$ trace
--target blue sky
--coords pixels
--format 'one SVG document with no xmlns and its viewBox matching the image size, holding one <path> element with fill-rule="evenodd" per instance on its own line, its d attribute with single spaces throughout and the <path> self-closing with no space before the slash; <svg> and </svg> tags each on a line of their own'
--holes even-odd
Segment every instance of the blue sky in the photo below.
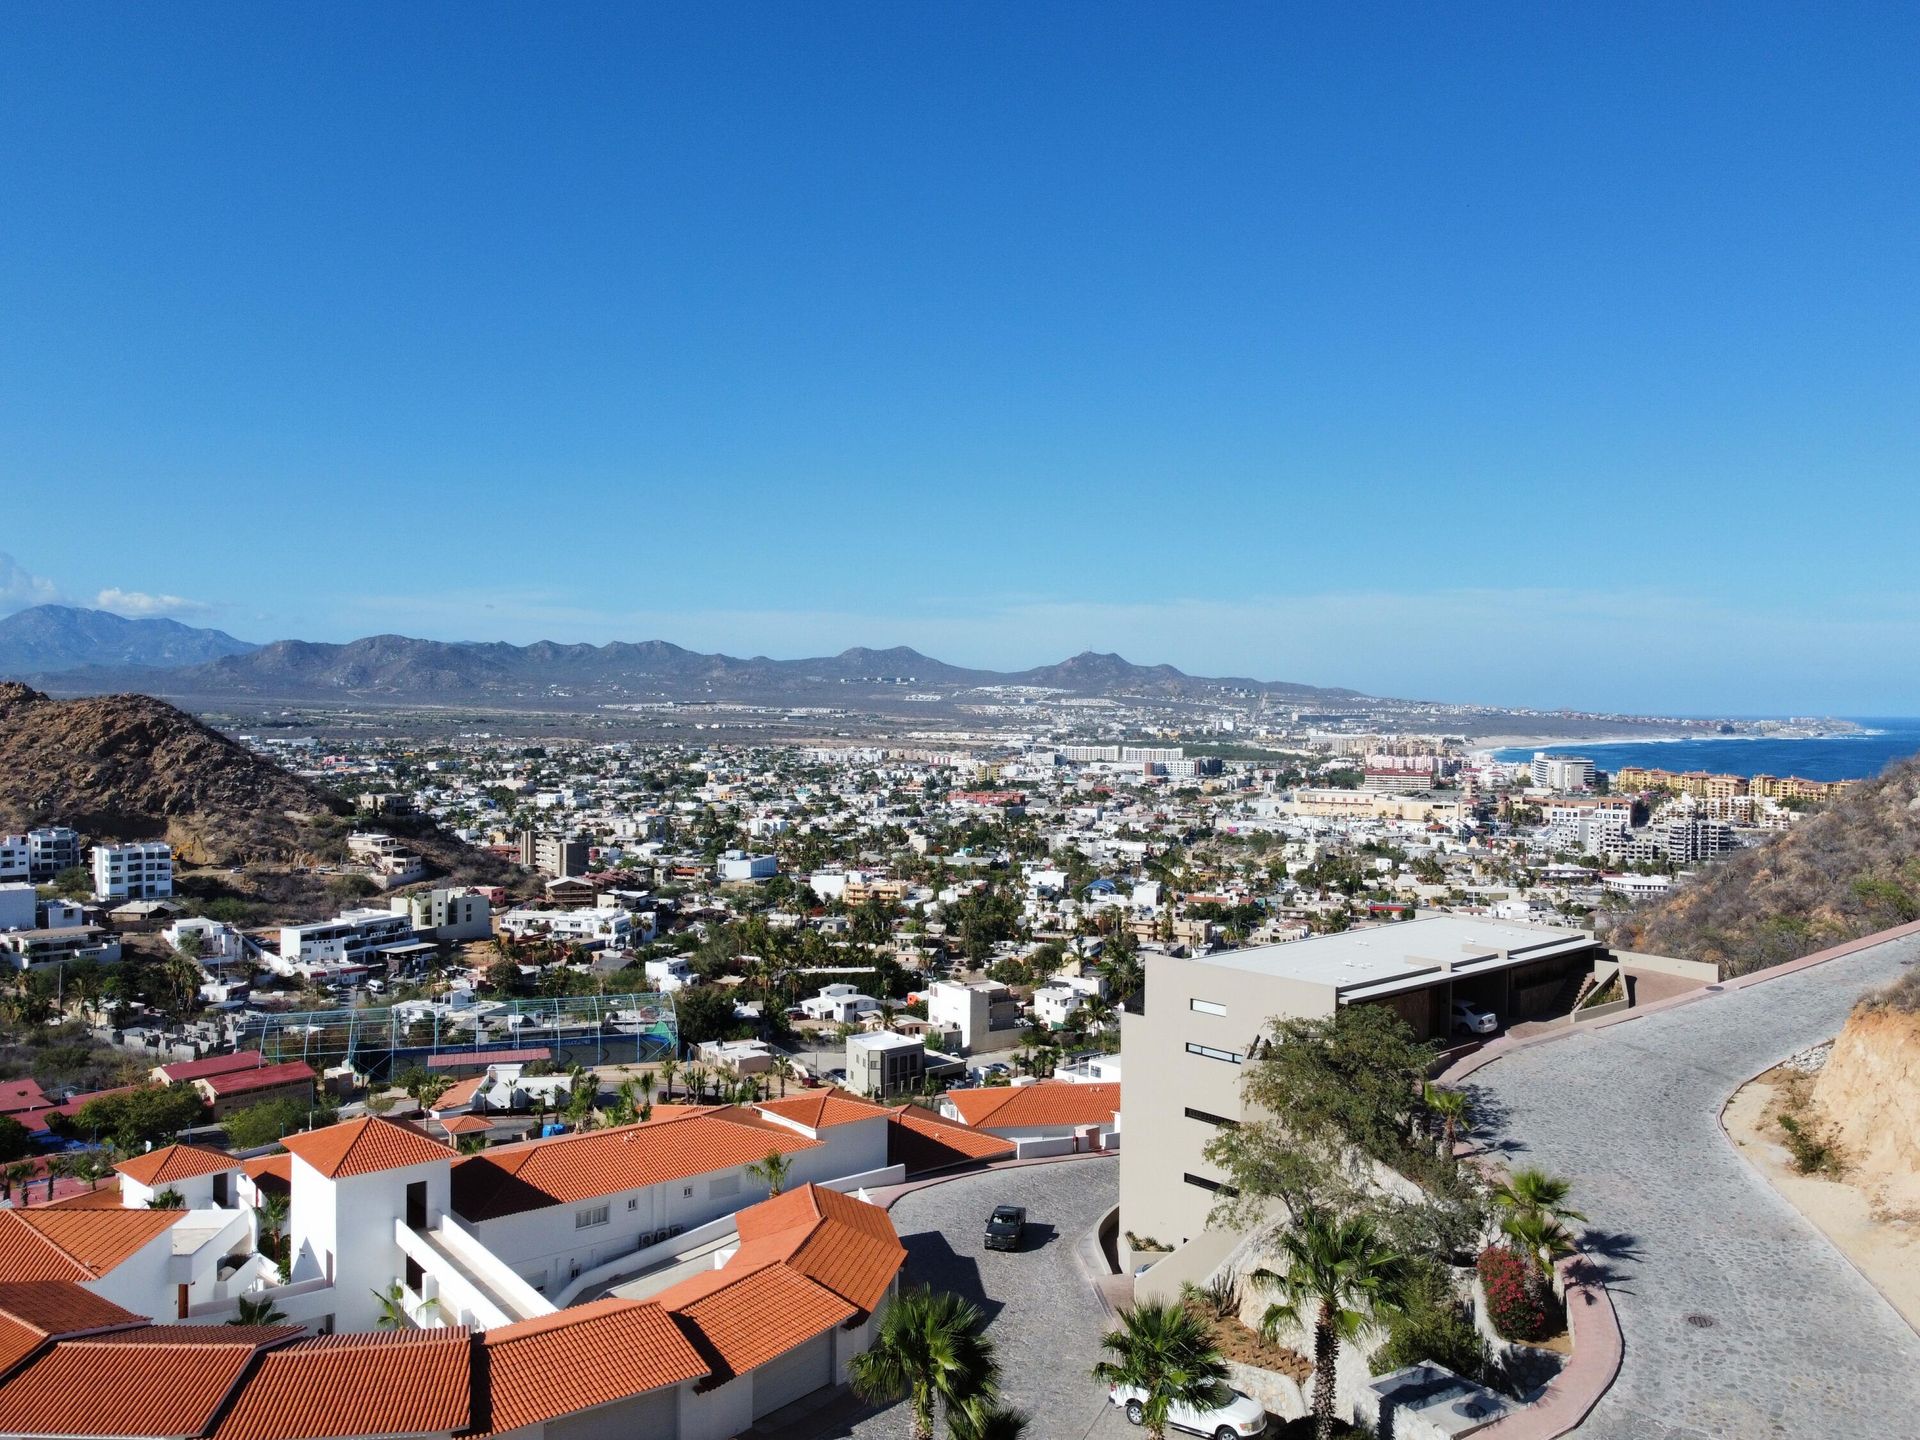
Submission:
<svg viewBox="0 0 1920 1440">
<path fill-rule="evenodd" d="M 782 656 L 902 642 L 962 663 L 1025 666 L 1091 647 L 1188 668 L 1454 698 L 1688 712 L 1920 713 L 1920 591 L 1910 526 L 1920 449 L 1920 13 L 1907 6 L 1312 7 L 887 5 L 10 7 L 0 26 L 0 609 L 52 596 L 219 625 L 243 636 L 644 639 Z"/>
</svg>

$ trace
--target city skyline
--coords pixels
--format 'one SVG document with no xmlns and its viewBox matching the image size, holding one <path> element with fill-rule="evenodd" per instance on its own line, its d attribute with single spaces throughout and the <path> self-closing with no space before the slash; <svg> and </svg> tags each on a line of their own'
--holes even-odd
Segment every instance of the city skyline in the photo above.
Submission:
<svg viewBox="0 0 1920 1440">
<path fill-rule="evenodd" d="M 1904 11 L 1445 15 L 1101 12 L 845 8 L 739 10 L 355 12 L 353 26 L 252 11 L 201 27 L 143 12 L 13 14 L 0 21 L 0 174 L 20 219 L 0 241 L 0 303 L 12 319 L 0 369 L 2 609 L 52 598 L 215 625 L 247 638 L 666 639 L 697 649 L 788 656 L 903 643 L 954 663 L 1014 669 L 1092 648 L 1188 669 L 1489 703 L 1657 711 L 1915 713 L 1920 682 L 1885 662 L 1920 645 L 1920 604 L 1897 515 L 1920 455 L 1913 257 L 1894 242 L 1920 215 L 1906 172 L 1920 129 L 1903 59 L 1916 21 Z"/>
</svg>

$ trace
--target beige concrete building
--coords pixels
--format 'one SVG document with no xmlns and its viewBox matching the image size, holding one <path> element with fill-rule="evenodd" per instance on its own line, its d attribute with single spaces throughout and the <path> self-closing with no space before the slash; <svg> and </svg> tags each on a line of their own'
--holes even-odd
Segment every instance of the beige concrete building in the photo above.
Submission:
<svg viewBox="0 0 1920 1440">
<path fill-rule="evenodd" d="M 1222 1128 L 1242 1121 L 1241 1077 L 1254 1044 L 1275 1019 L 1330 1016 L 1341 1005 L 1382 1003 L 1402 1015 L 1422 1039 L 1447 1037 L 1453 1001 L 1462 1000 L 1493 1012 L 1502 1023 L 1568 1010 L 1578 985 L 1606 950 L 1585 932 L 1462 916 L 1447 915 L 1276 945 L 1254 947 L 1188 959 L 1146 952 L 1145 1011 L 1123 1015 L 1122 1038 L 1125 1073 L 1135 1078 L 1126 1094 L 1120 1190 L 1120 1229 L 1177 1248 L 1199 1236 L 1226 1177 L 1202 1157 L 1205 1146 Z"/>
<path fill-rule="evenodd" d="M 1455 824 L 1464 817 L 1466 808 L 1458 791 L 1443 795 L 1427 794 L 1382 794 L 1367 790 L 1351 790 L 1336 788 L 1303 788 L 1295 792 L 1290 805 L 1291 813 L 1324 817 L 1415 821 Z"/>
</svg>

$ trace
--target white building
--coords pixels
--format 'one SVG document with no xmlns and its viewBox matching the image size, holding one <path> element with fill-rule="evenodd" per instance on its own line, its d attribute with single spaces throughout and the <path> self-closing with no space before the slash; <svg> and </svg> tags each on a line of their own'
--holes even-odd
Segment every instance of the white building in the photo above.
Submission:
<svg viewBox="0 0 1920 1440">
<path fill-rule="evenodd" d="M 1595 785 L 1595 764 L 1589 757 L 1565 755 L 1552 755 L 1545 752 L 1535 752 L 1531 764 L 1531 775 L 1534 785 L 1561 793 L 1588 791 Z"/>
<path fill-rule="evenodd" d="M 377 952 L 383 947 L 407 943 L 414 937 L 408 916 L 381 909 L 360 908 L 344 911 L 331 920 L 281 927 L 278 956 L 267 955 L 267 964 L 278 973 L 312 977 L 357 968 L 370 968 L 382 962 Z"/>
<path fill-rule="evenodd" d="M 0 834 L 0 882 L 13 881 L 28 881 L 31 877 L 31 849 L 26 833 Z"/>
<path fill-rule="evenodd" d="M 636 918 L 626 910 L 615 907 L 591 907 L 565 910 L 516 909 L 501 916 L 499 929 L 518 938 L 544 936 L 563 943 L 579 944 L 590 948 L 627 949 L 636 941 Z"/>
<path fill-rule="evenodd" d="M 191 952 L 207 969 L 241 963 L 247 958 L 245 940 L 234 927 L 226 923 L 200 917 L 181 918 L 161 931 L 162 937 L 173 948 Z"/>
<path fill-rule="evenodd" d="M 27 834 L 31 878 L 38 882 L 48 880 L 64 870 L 81 865 L 81 850 L 78 832 L 67 826 L 48 826 L 30 830 Z"/>
<path fill-rule="evenodd" d="M 801 999 L 799 1007 L 808 1018 L 835 1023 L 853 1023 L 865 1015 L 882 1011 L 885 1007 L 876 999 L 860 992 L 852 984 L 834 983 L 823 987 L 817 995 Z"/>
<path fill-rule="evenodd" d="M 674 956 L 661 959 L 649 960 L 644 963 L 644 971 L 649 987 L 657 992 L 670 994 L 698 983 L 698 977 L 684 957 Z"/>
<path fill-rule="evenodd" d="M 38 901 L 36 888 L 30 884 L 22 882 L 0 883 L 0 931 L 13 930 L 30 930 L 36 927 Z"/>
<path fill-rule="evenodd" d="M 173 865 L 170 845 L 158 841 L 97 845 L 92 850 L 93 889 L 96 898 L 103 901 L 167 898 L 173 894 Z"/>
<path fill-rule="evenodd" d="M 427 892 L 392 899 L 389 903 L 391 913 L 405 916 L 416 933 L 439 941 L 454 942 L 487 939 L 492 933 L 491 905 L 486 896 L 465 890 L 437 888 Z"/>
<path fill-rule="evenodd" d="M 771 878 L 779 873 L 777 856 L 756 854 L 739 851 L 730 851 L 721 856 L 716 866 L 716 877 L 723 882 L 752 881 Z"/>
</svg>

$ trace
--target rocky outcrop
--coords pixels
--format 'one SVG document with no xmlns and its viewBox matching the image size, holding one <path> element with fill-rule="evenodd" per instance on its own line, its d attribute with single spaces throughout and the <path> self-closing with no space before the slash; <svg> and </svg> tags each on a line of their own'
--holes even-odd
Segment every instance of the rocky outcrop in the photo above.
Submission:
<svg viewBox="0 0 1920 1440">
<path fill-rule="evenodd" d="M 1842 1152 L 1846 1179 L 1867 1194 L 1878 1213 L 1891 1218 L 1920 1219 L 1920 1007 L 1920 974 L 1884 995 L 1864 1001 L 1850 1016 L 1814 1086 L 1811 1100 Z M 1914 1002 L 1903 1004 L 1902 991 Z"/>
</svg>

